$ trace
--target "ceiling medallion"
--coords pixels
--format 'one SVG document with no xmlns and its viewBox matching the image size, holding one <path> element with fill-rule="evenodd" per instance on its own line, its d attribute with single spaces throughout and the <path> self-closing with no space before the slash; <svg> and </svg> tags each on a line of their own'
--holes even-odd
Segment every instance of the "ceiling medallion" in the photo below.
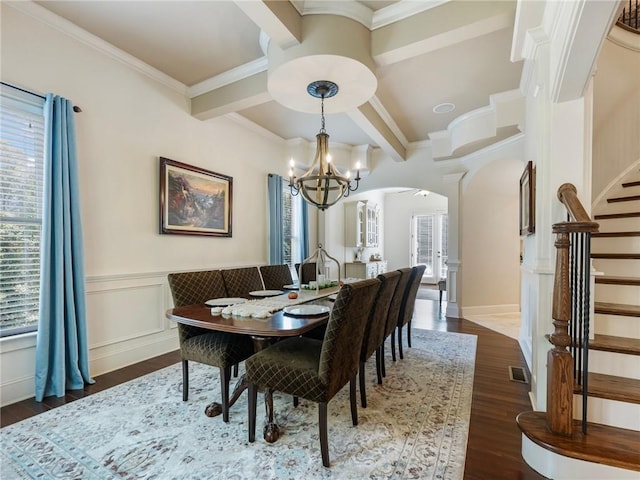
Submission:
<svg viewBox="0 0 640 480">
<path fill-rule="evenodd" d="M 326 132 L 325 127 L 324 102 L 325 98 L 330 98 L 336 95 L 339 89 L 337 84 L 330 81 L 323 80 L 310 83 L 307 87 L 307 91 L 311 96 L 321 99 L 321 129 L 316 136 L 317 142 L 315 157 L 310 169 L 297 179 L 294 175 L 293 170 L 294 163 L 292 158 L 289 174 L 289 185 L 292 195 L 301 194 L 304 200 L 320 209 L 324 210 L 338 202 L 343 197 L 348 196 L 351 191 L 357 190 L 360 180 L 359 161 L 356 167 L 355 187 L 351 186 L 350 171 L 343 176 L 332 162 L 328 147 L 329 136 Z"/>
</svg>

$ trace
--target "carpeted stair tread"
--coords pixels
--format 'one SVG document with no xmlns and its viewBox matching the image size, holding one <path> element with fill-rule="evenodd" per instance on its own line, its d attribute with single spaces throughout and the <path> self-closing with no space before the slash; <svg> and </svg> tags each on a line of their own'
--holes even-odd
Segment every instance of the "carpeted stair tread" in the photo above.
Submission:
<svg viewBox="0 0 640 480">
<path fill-rule="evenodd" d="M 546 412 L 522 412 L 516 419 L 518 425 L 522 432 L 532 441 L 543 448 L 558 454 L 577 459 L 621 468 L 629 470 L 640 471 L 640 443 L 640 432 L 636 431 L 597 424 L 589 423 L 586 436 L 581 432 L 581 421 L 575 420 L 571 437 L 555 435 L 549 431 L 546 422 Z"/>
</svg>

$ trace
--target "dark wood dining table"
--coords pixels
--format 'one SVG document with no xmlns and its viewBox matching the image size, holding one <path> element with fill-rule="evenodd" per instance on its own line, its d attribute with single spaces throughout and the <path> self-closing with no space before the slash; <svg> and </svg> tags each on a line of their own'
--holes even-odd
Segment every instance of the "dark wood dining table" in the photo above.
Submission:
<svg viewBox="0 0 640 480">
<path fill-rule="evenodd" d="M 249 335 L 253 340 L 255 351 L 259 351 L 281 338 L 297 336 L 310 331 L 326 323 L 329 317 L 329 312 L 320 315 L 300 316 L 293 316 L 279 311 L 266 318 L 258 318 L 216 314 L 212 314 L 211 308 L 203 304 L 196 304 L 169 309 L 166 313 L 167 318 L 175 322 L 207 329 L 245 335 Z M 264 393 L 268 421 L 264 428 L 264 437 L 267 442 L 271 443 L 276 441 L 279 435 L 279 429 L 274 420 L 272 391 L 267 389 Z M 239 379 L 229 400 L 230 407 L 235 403 L 244 390 L 248 388 L 248 383 L 243 375 Z M 327 290 L 323 295 L 308 295 L 309 303 L 319 303 L 330 307 L 333 303 L 326 297 L 338 289 Z M 206 416 L 218 416 L 222 411 L 220 403 L 214 401 L 206 407 L 205 412 Z"/>
</svg>

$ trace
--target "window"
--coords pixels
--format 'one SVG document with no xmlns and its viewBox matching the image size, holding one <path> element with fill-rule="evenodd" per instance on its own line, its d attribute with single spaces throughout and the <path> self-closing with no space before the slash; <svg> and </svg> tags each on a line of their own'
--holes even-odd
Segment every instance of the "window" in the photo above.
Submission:
<svg viewBox="0 0 640 480">
<path fill-rule="evenodd" d="M 430 214 L 428 215 L 416 215 L 412 217 L 412 265 L 424 265 L 426 267 L 423 278 L 426 283 L 434 283 L 447 277 L 447 263 L 448 255 L 447 251 L 448 233 L 448 216 L 445 214 Z"/>
<path fill-rule="evenodd" d="M 282 183 L 283 219 L 283 263 L 288 264 L 293 273 L 295 268 L 295 263 L 299 263 L 303 260 L 301 251 L 302 239 L 302 215 L 301 196 L 292 196 L 288 180 L 283 178 Z"/>
<path fill-rule="evenodd" d="M 0 337 L 36 330 L 38 321 L 40 276 L 40 249 L 42 218 L 44 127 L 44 98 L 3 85 L 0 96 L 0 247 Z"/>
</svg>

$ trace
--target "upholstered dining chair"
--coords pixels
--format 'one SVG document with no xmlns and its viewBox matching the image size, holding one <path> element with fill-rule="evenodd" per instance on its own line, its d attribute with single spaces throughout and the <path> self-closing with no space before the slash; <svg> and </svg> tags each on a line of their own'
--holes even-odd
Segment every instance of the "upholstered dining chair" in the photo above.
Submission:
<svg viewBox="0 0 640 480">
<path fill-rule="evenodd" d="M 231 297 L 247 297 L 251 291 L 263 290 L 264 288 L 258 267 L 254 266 L 255 267 L 244 267 L 221 270 L 222 275 L 227 293 Z"/>
<path fill-rule="evenodd" d="M 317 266 L 315 262 L 307 263 L 303 264 L 302 269 L 301 278 L 299 278 L 300 283 L 306 284 L 311 281 L 315 281 L 317 277 Z M 300 276 L 300 264 L 296 262 L 295 267 L 296 273 Z"/>
<path fill-rule="evenodd" d="M 391 346 L 392 360 L 396 362 L 395 334 L 403 298 L 409 279 L 411 272 L 411 268 L 407 267 L 396 270 L 400 273 L 400 277 L 393 295 L 386 320 L 384 338 L 380 347 L 381 367 L 382 377 L 386 376 L 385 359 L 385 342 L 387 338 L 391 337 Z"/>
<path fill-rule="evenodd" d="M 398 339 L 399 355 L 400 359 L 403 359 L 402 337 L 402 329 L 404 325 L 407 325 L 407 341 L 408 347 L 411 347 L 411 324 L 415 306 L 415 302 L 422 277 L 426 267 L 425 265 L 419 265 L 412 267 L 411 273 L 401 306 L 398 321 L 397 333 Z"/>
<path fill-rule="evenodd" d="M 183 401 L 187 401 L 189 385 L 188 362 L 193 361 L 213 366 L 219 367 L 220 374 L 223 422 L 229 422 L 229 384 L 231 373 L 231 367 L 244 360 L 254 353 L 253 341 L 247 336 L 209 330 L 179 323 L 178 330 L 182 362 L 183 384 Z M 168 274 L 168 280 L 175 307 L 196 304 L 201 304 L 210 299 L 226 297 L 227 293 L 220 270 Z"/>
<path fill-rule="evenodd" d="M 283 288 L 283 286 L 293 284 L 291 273 L 289 266 L 285 264 L 280 265 L 264 265 L 259 267 L 259 269 L 265 289 L 270 290 L 279 290 Z"/>
<path fill-rule="evenodd" d="M 304 337 L 292 337 L 276 343 L 256 353 L 245 362 L 246 377 L 249 382 L 249 428 L 248 437 L 250 443 L 255 441 L 257 391 L 259 386 L 319 403 L 319 432 L 322 461 L 325 467 L 330 467 L 327 424 L 327 404 L 348 382 L 350 386 L 350 398 L 352 421 L 353 425 L 357 425 L 357 411 L 355 391 L 361 345 L 365 327 L 380 283 L 379 279 L 370 279 L 342 286 L 333 305 L 323 341 Z"/>
<path fill-rule="evenodd" d="M 400 272 L 396 270 L 378 275 L 381 284 L 372 307 L 370 317 L 364 333 L 360 355 L 359 382 L 361 404 L 364 409 L 367 405 L 366 394 L 365 365 L 368 359 L 376 352 L 376 361 L 377 383 L 382 384 L 381 356 L 381 351 L 380 347 L 384 341 L 385 328 L 390 305 L 397 285 L 400 278 Z"/>
</svg>

